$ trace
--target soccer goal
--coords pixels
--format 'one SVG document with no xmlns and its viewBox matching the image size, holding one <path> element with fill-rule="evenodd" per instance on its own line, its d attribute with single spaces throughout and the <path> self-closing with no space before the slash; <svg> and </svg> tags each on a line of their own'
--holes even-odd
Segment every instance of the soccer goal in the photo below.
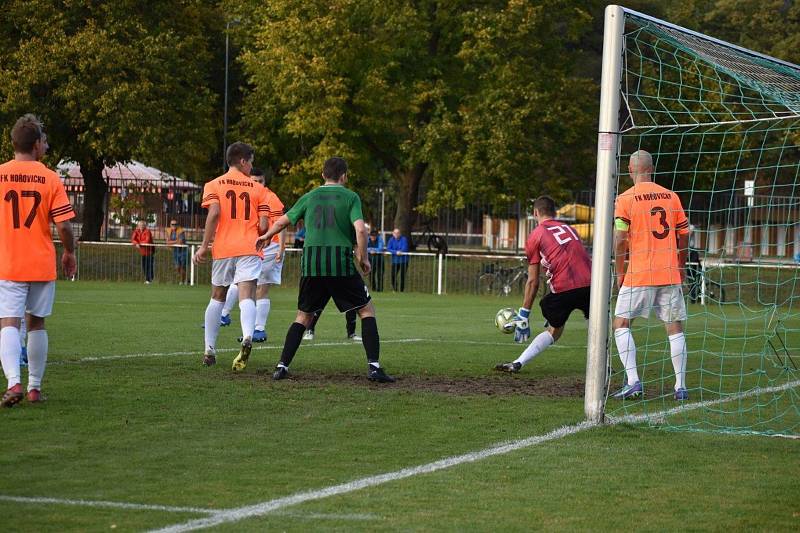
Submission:
<svg viewBox="0 0 800 533">
<path fill-rule="evenodd" d="M 800 67 L 618 6 L 606 7 L 597 160 L 596 209 L 585 406 L 587 419 L 640 422 L 683 430 L 799 435 L 800 431 L 800 270 L 793 259 L 800 247 Z M 616 400 L 608 393 L 623 385 L 624 373 L 609 332 L 616 294 L 612 281 L 613 212 L 616 195 L 632 185 L 628 172 L 629 154 L 644 149 L 653 155 L 654 181 L 678 193 L 691 225 L 689 279 L 684 289 L 688 318 L 684 324 L 688 353 L 686 372 L 689 401 L 677 402 L 673 397 L 674 372 L 664 325 L 655 318 L 635 320 L 631 331 L 636 342 L 638 367 L 644 393 L 634 400 Z"/>
</svg>

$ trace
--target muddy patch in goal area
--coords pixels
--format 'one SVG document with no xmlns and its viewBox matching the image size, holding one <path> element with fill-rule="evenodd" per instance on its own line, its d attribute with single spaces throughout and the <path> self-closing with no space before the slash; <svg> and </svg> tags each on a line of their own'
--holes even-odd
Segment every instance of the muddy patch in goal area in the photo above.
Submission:
<svg viewBox="0 0 800 533">
<path fill-rule="evenodd" d="M 482 377 L 458 377 L 415 375 L 393 375 L 398 380 L 394 383 L 382 384 L 369 381 L 365 374 L 339 372 L 322 374 L 317 372 L 309 371 L 300 373 L 291 373 L 283 382 L 290 386 L 301 386 L 322 387 L 335 385 L 368 387 L 378 389 L 397 390 L 435 393 L 451 395 L 482 395 L 493 396 L 522 395 L 546 397 L 583 397 L 585 381 L 572 377 L 545 377 L 535 378 L 501 374 Z M 254 373 L 226 374 L 234 379 L 263 381 L 277 385 L 271 378 L 273 369 L 263 369 Z"/>
</svg>

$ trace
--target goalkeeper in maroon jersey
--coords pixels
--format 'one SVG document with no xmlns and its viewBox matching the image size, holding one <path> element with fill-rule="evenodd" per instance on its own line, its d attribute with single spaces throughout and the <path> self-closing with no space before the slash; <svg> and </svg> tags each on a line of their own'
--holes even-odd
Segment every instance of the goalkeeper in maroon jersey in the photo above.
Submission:
<svg viewBox="0 0 800 533">
<path fill-rule="evenodd" d="M 588 320 L 589 310 L 591 274 L 591 260 L 574 229 L 566 223 L 555 220 L 556 212 L 554 199 L 543 195 L 534 201 L 533 212 L 538 224 L 528 237 L 525 250 L 528 261 L 528 280 L 525 288 L 523 306 L 516 312 L 519 316 L 515 330 L 515 341 L 520 344 L 530 337 L 529 315 L 540 284 L 540 267 L 544 269 L 549 293 L 539 301 L 543 316 L 547 321 L 546 330 L 535 337 L 519 357 L 513 361 L 496 365 L 495 370 L 516 373 L 527 363 L 560 338 L 567 320 L 573 310 L 580 309 Z"/>
</svg>

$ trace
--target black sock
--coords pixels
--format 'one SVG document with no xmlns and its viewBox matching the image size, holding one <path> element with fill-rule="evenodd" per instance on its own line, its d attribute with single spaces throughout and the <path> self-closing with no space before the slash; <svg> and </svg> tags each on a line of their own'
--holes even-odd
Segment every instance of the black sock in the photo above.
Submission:
<svg viewBox="0 0 800 533">
<path fill-rule="evenodd" d="M 287 333 L 280 361 L 284 366 L 288 367 L 301 343 L 303 334 L 304 334 L 306 327 L 302 324 L 294 321 L 290 326 Z"/>
<path fill-rule="evenodd" d="M 366 352 L 368 363 L 378 362 L 380 350 L 379 335 L 375 317 L 367 317 L 361 319 L 362 342 Z"/>
<path fill-rule="evenodd" d="M 346 320 L 346 332 L 348 337 L 354 335 L 356 330 L 356 320 L 357 314 L 356 310 L 351 310 L 346 312 L 345 316 Z"/>
<path fill-rule="evenodd" d="M 312 320 L 308 328 L 307 329 L 313 332 L 317 323 L 321 316 L 322 312 L 321 310 L 315 313 L 314 314 Z"/>
</svg>

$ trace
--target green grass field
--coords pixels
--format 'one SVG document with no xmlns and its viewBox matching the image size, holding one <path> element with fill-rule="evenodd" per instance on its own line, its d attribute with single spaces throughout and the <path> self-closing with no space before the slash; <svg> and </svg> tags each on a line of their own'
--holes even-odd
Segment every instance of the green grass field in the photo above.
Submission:
<svg viewBox="0 0 800 533">
<path fill-rule="evenodd" d="M 494 374 L 492 365 L 515 358 L 521 348 L 495 330 L 491 321 L 497 308 L 519 304 L 514 299 L 382 293 L 375 295 L 382 341 L 382 363 L 399 382 L 382 386 L 367 382 L 363 348 L 344 339 L 344 319 L 330 308 L 320 321 L 315 341 L 302 346 L 292 366 L 292 379 L 273 383 L 270 376 L 295 308 L 295 288 L 274 291 L 267 344 L 256 349 L 244 374 L 234 376 L 229 368 L 236 349 L 237 325 L 221 330 L 217 367 L 200 366 L 207 288 L 125 283 L 59 282 L 55 314 L 50 320 L 50 361 L 43 389 L 49 401 L 41 405 L 23 404 L 0 413 L 5 448 L 0 457 L 0 519 L 8 531 L 135 531 L 163 528 L 215 516 L 229 520 L 213 528 L 220 531 L 306 530 L 369 531 L 490 531 L 639 529 L 644 530 L 796 530 L 800 527 L 800 441 L 786 438 L 669 431 L 625 424 L 577 430 L 565 436 L 431 472 L 410 472 L 404 477 L 390 475 L 361 490 L 349 485 L 326 494 L 321 490 L 552 432 L 582 422 L 586 332 L 584 321 L 575 314 L 560 342 L 514 376 Z M 703 323 L 704 330 L 724 330 L 716 317 Z M 240 508 L 261 504 L 250 517 Z M 696 396 L 699 375 L 688 382 Z"/>
</svg>

